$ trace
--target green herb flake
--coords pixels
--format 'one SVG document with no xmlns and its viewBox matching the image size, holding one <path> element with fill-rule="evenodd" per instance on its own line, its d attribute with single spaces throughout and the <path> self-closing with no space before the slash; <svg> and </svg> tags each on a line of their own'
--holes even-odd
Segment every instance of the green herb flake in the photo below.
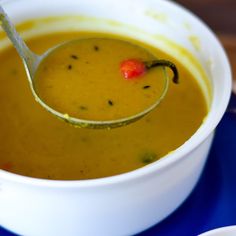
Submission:
<svg viewBox="0 0 236 236">
<path fill-rule="evenodd" d="M 152 86 L 149 85 L 145 85 L 147 86 L 143 86 L 143 89 L 148 89 Z"/>
<path fill-rule="evenodd" d="M 70 57 L 75 60 L 78 60 L 78 56 L 74 54 L 73 53 Z"/>
<path fill-rule="evenodd" d="M 114 104 L 112 100 L 108 100 L 108 105 L 113 106 Z"/>
<path fill-rule="evenodd" d="M 79 107 L 80 110 L 84 110 L 84 111 L 89 109 L 85 106 L 82 105 L 80 106 Z"/>
<path fill-rule="evenodd" d="M 67 67 L 68 70 L 71 70 L 72 69 L 72 65 L 70 63 Z"/>
<path fill-rule="evenodd" d="M 95 51 L 99 51 L 100 48 L 96 45 L 95 44 L 94 49 Z"/>
<path fill-rule="evenodd" d="M 142 163 L 147 164 L 149 164 L 155 161 L 156 159 L 157 161 L 157 154 L 153 152 L 148 152 L 144 153 L 141 157 L 141 159 Z"/>
</svg>

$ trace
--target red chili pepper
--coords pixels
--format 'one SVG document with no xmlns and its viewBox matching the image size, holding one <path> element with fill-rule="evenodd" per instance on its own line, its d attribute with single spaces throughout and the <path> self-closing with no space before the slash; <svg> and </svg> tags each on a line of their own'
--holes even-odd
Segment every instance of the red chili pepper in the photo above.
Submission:
<svg viewBox="0 0 236 236">
<path fill-rule="evenodd" d="M 120 70 L 125 79 L 133 79 L 142 76 L 146 71 L 146 67 L 144 63 L 140 60 L 136 59 L 127 59 L 129 60 L 124 60 L 120 65 Z"/>
</svg>

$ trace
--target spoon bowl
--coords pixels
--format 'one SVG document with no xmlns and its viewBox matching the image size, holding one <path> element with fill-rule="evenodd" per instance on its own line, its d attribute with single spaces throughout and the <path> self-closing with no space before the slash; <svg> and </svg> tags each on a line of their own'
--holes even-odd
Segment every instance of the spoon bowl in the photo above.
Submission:
<svg viewBox="0 0 236 236">
<path fill-rule="evenodd" d="M 76 127 L 83 128 L 90 128 L 97 129 L 106 128 L 108 129 L 122 126 L 127 125 L 140 119 L 156 108 L 164 98 L 168 90 L 169 84 L 169 78 L 165 69 L 163 70 L 164 72 L 165 81 L 160 95 L 151 106 L 149 106 L 143 111 L 133 115 L 118 119 L 110 120 L 94 120 L 82 119 L 75 117 L 71 116 L 66 113 L 62 113 L 56 110 L 52 107 L 47 104 L 39 95 L 35 87 L 35 75 L 41 62 L 57 49 L 71 43 L 71 41 L 66 42 L 55 46 L 56 47 L 51 48 L 41 55 L 37 55 L 28 48 L 26 44 L 17 32 L 13 24 L 7 15 L 2 7 L 0 5 L 0 21 L 3 29 L 13 44 L 20 56 L 23 61 L 32 93 L 36 101 L 44 108 L 49 112 L 58 118 Z M 147 61 L 143 62 L 147 70 L 158 66 L 169 67 L 173 72 L 173 82 L 178 84 L 178 72 L 174 64 L 168 61 L 164 60 L 154 60 L 152 61 Z M 73 43 L 80 43 L 81 39 L 73 40 Z"/>
</svg>

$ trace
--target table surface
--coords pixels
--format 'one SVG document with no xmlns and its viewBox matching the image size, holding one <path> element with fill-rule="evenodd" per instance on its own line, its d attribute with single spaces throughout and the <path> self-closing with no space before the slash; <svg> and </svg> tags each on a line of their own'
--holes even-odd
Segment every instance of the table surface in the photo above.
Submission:
<svg viewBox="0 0 236 236">
<path fill-rule="evenodd" d="M 236 177 L 236 173 L 235 169 L 236 165 L 236 113 L 232 112 L 236 107 L 236 96 L 233 94 L 227 111 L 217 129 L 216 134 L 206 166 L 202 175 L 196 187 L 188 199 L 169 217 L 157 225 L 138 235 L 141 236 L 163 236 L 176 236 L 183 235 L 194 236 L 206 231 L 216 228 L 231 225 L 236 225 L 236 186 L 235 181 Z M 191 10 L 200 17 L 217 33 L 227 52 L 232 66 L 233 75 L 236 82 L 236 24 L 235 20 L 236 4 L 236 0 L 200 0 L 196 1 L 192 0 L 179 0 L 177 1 Z M 14 234 L 8 232 L 0 227 L 0 236 L 13 236 Z"/>
</svg>

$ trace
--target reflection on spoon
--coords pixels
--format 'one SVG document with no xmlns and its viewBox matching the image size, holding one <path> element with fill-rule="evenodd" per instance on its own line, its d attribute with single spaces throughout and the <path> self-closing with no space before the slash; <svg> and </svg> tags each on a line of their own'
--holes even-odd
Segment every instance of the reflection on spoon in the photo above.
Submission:
<svg viewBox="0 0 236 236">
<path fill-rule="evenodd" d="M 93 47 L 95 53 L 84 53 L 89 45 L 104 41 L 103 54 L 107 55 L 106 50 L 110 50 L 108 39 L 80 39 L 61 44 L 48 50 L 42 55 L 37 55 L 29 49 L 16 31 L 15 28 L 0 5 L 0 17 L 1 25 L 23 60 L 31 90 L 36 100 L 48 111 L 59 118 L 69 123 L 78 127 L 99 128 L 112 128 L 126 125 L 140 119 L 151 111 L 156 108 L 165 95 L 168 89 L 169 80 L 166 72 L 163 68 L 155 73 L 159 73 L 158 79 L 152 79 L 154 71 L 146 74 L 144 81 L 150 81 L 153 85 L 153 93 L 142 93 L 147 98 L 140 101 L 126 101 L 119 104 L 126 104 L 126 107 L 118 104 L 116 109 L 110 110 L 106 107 L 102 107 L 101 98 L 108 96 L 103 92 L 108 90 L 110 95 L 117 99 L 117 105 L 123 97 L 117 95 L 125 93 L 138 97 L 142 94 L 133 89 L 140 83 L 132 82 L 123 86 L 124 80 L 114 84 L 107 79 L 113 77 L 112 70 L 115 60 L 100 60 L 97 45 Z M 123 52 L 127 44 L 130 49 L 132 55 L 136 55 L 133 51 L 138 51 L 137 56 L 143 58 L 143 63 L 146 70 L 151 71 L 150 69 L 156 67 L 168 67 L 174 72 L 173 82 L 178 83 L 178 72 L 174 64 L 168 61 L 162 60 L 156 60 L 154 56 L 144 49 L 121 40 L 110 40 L 111 44 L 118 45 L 123 53 L 118 56 L 117 60 L 125 60 L 124 55 L 128 58 L 130 56 Z M 92 71 L 91 75 L 101 73 L 100 78 L 104 78 L 103 84 L 107 89 L 100 88 L 94 81 L 87 79 L 82 79 L 81 75 L 85 75 L 85 78 L 89 78 L 88 72 Z M 68 61 L 64 56 L 67 52 L 74 64 L 64 64 L 63 58 Z M 82 102 L 94 101 L 90 105 L 95 105 L 88 111 L 82 108 L 87 107 Z M 114 108 L 114 102 L 112 98 L 107 97 L 107 104 Z M 73 53 L 75 49 L 82 55 L 85 55 L 82 59 Z M 99 111 L 104 111 L 100 118 L 92 116 L 101 112 Z M 150 88 L 150 85 L 143 85 L 143 88 Z M 65 68 L 67 73 L 62 76 Z M 136 107 L 137 103 L 144 104 Z M 83 99 L 90 96 L 89 100 Z M 49 71 L 47 65 L 51 65 Z M 53 101 L 59 101 L 56 105 Z M 98 69 L 93 72 L 93 68 Z M 146 80 L 146 76 L 151 78 Z M 75 106 L 79 112 L 75 111 Z M 110 84 L 112 87 L 106 87 Z M 83 87 L 81 83 L 85 83 Z M 96 78 L 92 75 L 91 78 Z"/>
</svg>

